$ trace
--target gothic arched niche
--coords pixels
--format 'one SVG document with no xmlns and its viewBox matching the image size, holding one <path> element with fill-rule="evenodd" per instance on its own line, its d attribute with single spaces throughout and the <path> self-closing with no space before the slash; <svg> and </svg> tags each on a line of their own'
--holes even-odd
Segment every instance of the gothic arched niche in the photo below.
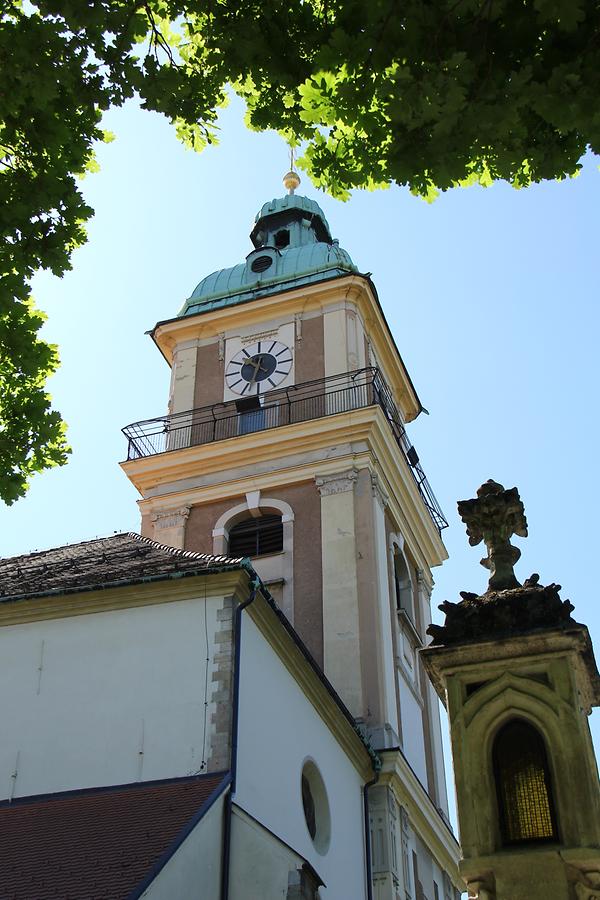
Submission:
<svg viewBox="0 0 600 900">
<path fill-rule="evenodd" d="M 494 739 L 492 757 L 498 807 L 501 840 L 504 845 L 511 845 L 534 841 L 556 841 L 558 836 L 550 772 L 544 740 L 536 728 L 522 719 L 512 719 L 500 729 Z"/>
</svg>

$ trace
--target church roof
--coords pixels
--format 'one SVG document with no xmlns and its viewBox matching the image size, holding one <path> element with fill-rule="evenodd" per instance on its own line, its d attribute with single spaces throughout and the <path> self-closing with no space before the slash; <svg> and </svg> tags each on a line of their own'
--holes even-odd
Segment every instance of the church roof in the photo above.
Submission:
<svg viewBox="0 0 600 900">
<path fill-rule="evenodd" d="M 250 236 L 254 248 L 243 263 L 215 271 L 201 280 L 178 314 L 183 317 L 218 308 L 234 305 L 299 286 L 358 272 L 350 256 L 332 237 L 328 223 L 319 205 L 312 199 L 297 194 L 289 194 L 265 203 L 255 218 L 255 224 Z"/>
<path fill-rule="evenodd" d="M 121 900 L 140 896 L 228 782 L 228 776 L 221 773 L 114 787 L 94 788 L 4 801 L 0 805 L 0 879 L 3 897 L 12 900 L 31 900 L 35 898 L 85 898 L 89 900 Z"/>
<path fill-rule="evenodd" d="M 179 550 L 147 539 L 132 531 L 15 557 L 0 559 L 0 603 L 30 597 L 83 591 L 186 575 L 204 574 L 243 567 L 241 559 Z"/>
</svg>

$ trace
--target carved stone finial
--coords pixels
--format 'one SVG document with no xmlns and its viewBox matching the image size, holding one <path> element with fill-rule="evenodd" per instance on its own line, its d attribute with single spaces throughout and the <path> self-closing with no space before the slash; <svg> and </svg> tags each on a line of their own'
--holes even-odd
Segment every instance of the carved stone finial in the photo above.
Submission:
<svg viewBox="0 0 600 900">
<path fill-rule="evenodd" d="M 512 534 L 527 537 L 527 522 L 517 488 L 506 489 L 500 484 L 490 479 L 478 489 L 476 498 L 458 502 L 458 512 L 466 526 L 470 545 L 475 546 L 483 540 L 489 554 L 480 563 L 490 571 L 488 591 L 505 590 L 520 587 L 520 583 L 516 579 L 513 568 L 522 553 L 509 542 Z"/>
</svg>

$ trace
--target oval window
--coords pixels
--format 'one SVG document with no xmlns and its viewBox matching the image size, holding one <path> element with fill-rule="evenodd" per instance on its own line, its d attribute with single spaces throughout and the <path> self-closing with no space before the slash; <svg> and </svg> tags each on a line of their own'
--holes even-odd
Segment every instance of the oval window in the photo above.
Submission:
<svg viewBox="0 0 600 900">
<path fill-rule="evenodd" d="M 323 779 L 314 761 L 307 759 L 303 765 L 301 777 L 301 796 L 305 822 L 312 841 L 317 851 L 321 854 L 325 854 L 329 848 L 331 832 L 331 820 L 329 804 Z"/>
<path fill-rule="evenodd" d="M 266 270 L 271 266 L 273 261 L 271 257 L 267 256 L 258 256 L 251 264 L 251 269 L 253 272 L 260 273 Z"/>
</svg>

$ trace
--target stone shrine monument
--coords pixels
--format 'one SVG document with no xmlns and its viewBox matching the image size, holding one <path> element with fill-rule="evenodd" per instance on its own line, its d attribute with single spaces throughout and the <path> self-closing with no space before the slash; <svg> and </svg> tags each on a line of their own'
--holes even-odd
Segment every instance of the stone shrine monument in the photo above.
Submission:
<svg viewBox="0 0 600 900">
<path fill-rule="evenodd" d="M 520 585 L 512 569 L 521 554 L 510 542 L 512 535 L 527 536 L 527 522 L 517 488 L 507 490 L 491 479 L 479 488 L 476 498 L 457 503 L 472 546 L 484 542 L 488 552 L 482 563 L 490 572 L 488 589 L 481 595 L 461 591 L 461 602 L 440 605 L 446 617 L 444 626 L 431 625 L 428 632 L 434 640 L 422 653 L 423 661 L 449 714 L 462 853 L 460 868 L 471 898 L 491 900 L 600 900 L 600 793 L 596 763 L 587 718 L 593 706 L 600 705 L 600 680 L 587 627 L 571 618 L 572 604 L 560 598 L 560 584 L 541 585 L 536 574 Z"/>
</svg>

